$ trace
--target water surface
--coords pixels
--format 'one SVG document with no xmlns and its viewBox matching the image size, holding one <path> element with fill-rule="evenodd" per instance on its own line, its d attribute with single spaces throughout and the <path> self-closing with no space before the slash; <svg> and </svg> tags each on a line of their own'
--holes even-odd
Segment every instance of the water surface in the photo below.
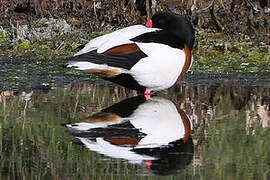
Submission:
<svg viewBox="0 0 270 180">
<path fill-rule="evenodd" d="M 253 86 L 244 85 L 240 86 L 216 84 L 206 85 L 177 85 L 170 89 L 159 93 L 152 98 L 147 100 L 130 90 L 110 84 L 88 83 L 70 83 L 61 87 L 35 88 L 24 90 L 2 90 L 0 101 L 0 151 L 1 179 L 89 179 L 94 178 L 101 179 L 105 176 L 112 178 L 123 179 L 135 177 L 153 179 L 159 178 L 195 179 L 199 178 L 228 179 L 268 179 L 270 175 L 269 139 L 270 135 L 269 127 L 270 115 L 270 89 L 269 85 Z M 86 129 L 78 129 L 73 123 L 84 122 Z"/>
</svg>

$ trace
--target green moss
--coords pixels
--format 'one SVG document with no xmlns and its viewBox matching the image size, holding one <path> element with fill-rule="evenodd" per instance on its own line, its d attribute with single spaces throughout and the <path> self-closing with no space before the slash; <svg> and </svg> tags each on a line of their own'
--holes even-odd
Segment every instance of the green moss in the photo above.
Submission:
<svg viewBox="0 0 270 180">
<path fill-rule="evenodd" d="M 18 60 L 23 60 L 27 59 L 32 60 L 45 60 L 47 61 L 66 58 L 71 56 L 77 51 L 76 48 L 84 44 L 90 40 L 98 36 L 108 33 L 109 31 L 104 32 L 100 32 L 88 33 L 84 32 L 64 34 L 58 36 L 52 39 L 47 39 L 40 41 L 36 40 L 32 42 L 28 40 L 23 40 L 25 41 L 20 40 L 13 43 L 9 43 L 9 46 L 0 46 L 0 50 L 2 50 L 2 56 L 10 56 L 15 58 Z M 7 40 L 1 32 L 0 37 L 0 42 L 7 42 Z"/>
<path fill-rule="evenodd" d="M 10 42 L 8 37 L 7 36 L 5 31 L 0 31 L 0 47 L 5 45 L 6 44 Z"/>
<path fill-rule="evenodd" d="M 266 45 L 254 44 L 252 42 L 246 41 L 244 37 L 239 37 L 239 39 L 235 39 L 233 40 L 228 36 L 206 32 L 200 32 L 197 35 L 197 40 L 193 51 L 194 59 L 194 65 L 192 69 L 193 73 L 212 73 L 227 74 L 246 73 L 269 74 L 270 72 L 270 47 Z"/>
<path fill-rule="evenodd" d="M 250 72 L 257 73 L 270 73 L 270 64 L 269 53 L 262 53 L 258 51 L 252 49 L 249 53 L 244 54 L 234 53 L 229 51 L 223 54 L 216 53 L 210 54 L 206 54 L 209 56 L 201 56 L 198 54 L 195 55 L 195 61 L 194 65 L 193 70 L 196 74 L 196 72 L 201 73 L 201 72 L 210 73 L 220 73 L 225 74 L 230 73 L 246 73 Z"/>
<path fill-rule="evenodd" d="M 26 54 L 30 52 L 31 52 L 32 48 L 33 50 L 33 45 L 28 41 L 18 41 L 14 44 L 13 49 L 16 53 L 21 55 L 22 54 Z"/>
</svg>

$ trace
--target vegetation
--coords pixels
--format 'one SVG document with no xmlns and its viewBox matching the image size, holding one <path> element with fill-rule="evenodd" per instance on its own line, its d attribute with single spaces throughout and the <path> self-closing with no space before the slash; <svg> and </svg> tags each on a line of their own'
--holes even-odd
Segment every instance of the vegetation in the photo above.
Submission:
<svg viewBox="0 0 270 180">
<path fill-rule="evenodd" d="M 199 32 L 195 48 L 194 55 L 194 59 L 195 64 L 193 69 L 194 73 L 209 73 L 232 74 L 246 73 L 265 74 L 270 74 L 270 46 L 263 43 L 259 44 L 245 40 L 245 36 L 240 34 L 237 41 L 231 41 L 230 36 L 219 33 L 215 33 Z"/>
<path fill-rule="evenodd" d="M 186 16 L 191 20 L 196 30 L 196 43 L 193 53 L 195 62 L 191 73 L 237 74 L 242 73 L 269 74 L 270 62 L 270 58 L 269 35 L 268 31 L 270 14 L 267 10 L 267 3 L 251 1 L 237 1 L 233 0 L 219 1 L 196 1 L 195 5 L 191 0 L 186 1 L 181 4 L 175 1 L 166 2 L 162 0 L 154 2 L 149 0 L 153 5 L 148 7 L 145 3 L 139 4 L 140 0 L 135 4 L 131 3 L 134 1 L 87 1 L 83 0 L 77 1 L 70 0 L 66 1 L 60 0 L 52 1 L 46 4 L 38 0 L 28 1 L 2 1 L 0 7 L 1 19 L 2 25 L 0 29 L 0 57 L 6 61 L 12 58 L 14 63 L 14 59 L 24 61 L 32 61 L 43 62 L 54 61 L 61 62 L 66 58 L 71 56 L 76 52 L 76 48 L 95 37 L 112 31 L 118 28 L 137 23 L 143 23 L 146 17 L 159 10 L 171 10 Z M 111 9 L 105 13 L 104 9 Z M 119 6 L 111 5 L 113 4 L 119 4 Z"/>
</svg>

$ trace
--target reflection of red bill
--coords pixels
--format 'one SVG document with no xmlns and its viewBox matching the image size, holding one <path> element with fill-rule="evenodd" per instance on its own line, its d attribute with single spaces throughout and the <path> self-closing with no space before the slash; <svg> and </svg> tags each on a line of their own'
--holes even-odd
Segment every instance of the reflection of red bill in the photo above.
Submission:
<svg viewBox="0 0 270 180">
<path fill-rule="evenodd" d="M 146 166 L 149 170 L 151 166 L 151 160 L 145 160 L 145 161 Z"/>
</svg>

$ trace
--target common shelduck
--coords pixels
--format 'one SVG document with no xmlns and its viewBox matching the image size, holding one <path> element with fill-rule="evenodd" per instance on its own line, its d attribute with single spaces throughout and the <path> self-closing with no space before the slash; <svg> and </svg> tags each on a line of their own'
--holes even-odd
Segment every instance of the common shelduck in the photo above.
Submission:
<svg viewBox="0 0 270 180">
<path fill-rule="evenodd" d="M 150 95 L 151 91 L 157 91 L 169 88 L 182 79 L 184 75 L 190 67 L 192 63 L 192 56 L 191 52 L 195 38 L 194 30 L 190 22 L 185 18 L 172 12 L 157 12 L 152 18 L 147 21 L 146 26 L 142 25 L 135 25 L 124 28 L 102 36 L 95 38 L 90 41 L 65 64 L 65 67 L 73 67 L 78 70 L 81 70 L 87 73 L 99 75 L 104 79 L 118 84 L 128 88 L 143 92 L 146 95 Z"/>
<path fill-rule="evenodd" d="M 76 137 L 82 143 L 91 150 L 110 157 L 124 159 L 132 163 L 136 163 L 143 164 L 152 169 L 160 167 L 162 171 L 169 170 L 165 168 L 173 168 L 186 165 L 192 160 L 193 148 L 193 143 L 190 135 L 192 127 L 191 123 L 185 112 L 176 106 L 172 101 L 159 97 L 154 97 L 146 99 L 142 96 L 137 96 L 122 101 L 100 111 L 87 118 L 83 119 L 79 122 L 72 124 L 65 124 L 70 134 Z"/>
</svg>

